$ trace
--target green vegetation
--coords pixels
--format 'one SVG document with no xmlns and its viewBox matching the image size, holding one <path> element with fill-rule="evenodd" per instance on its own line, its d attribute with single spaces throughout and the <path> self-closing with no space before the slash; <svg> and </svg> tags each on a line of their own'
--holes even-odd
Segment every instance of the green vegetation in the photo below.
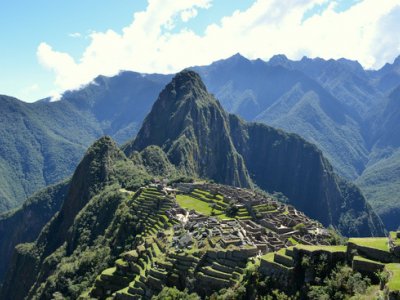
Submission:
<svg viewBox="0 0 400 300">
<path fill-rule="evenodd" d="M 274 252 L 270 252 L 266 254 L 265 253 L 262 257 L 261 255 L 261 259 L 268 260 L 266 261 L 272 262 L 274 261 L 274 257 L 275 253 Z"/>
<path fill-rule="evenodd" d="M 0 96 L 0 110 L 2 114 L 0 121 L 0 213 L 18 206 L 29 196 L 43 187 L 59 182 L 71 175 L 90 144 L 103 135 L 110 135 L 121 145 L 133 137 L 137 132 L 141 123 L 150 109 L 159 92 L 165 84 L 169 77 L 156 76 L 155 80 L 152 75 L 143 77 L 131 72 L 125 72 L 112 78 L 101 76 L 92 83 L 79 90 L 64 93 L 62 100 L 57 102 L 41 101 L 33 103 L 26 103 L 11 97 Z"/>
<path fill-rule="evenodd" d="M 294 246 L 296 248 L 306 250 L 311 252 L 316 251 L 336 252 L 346 252 L 347 248 L 347 247 L 342 245 L 336 246 L 329 246 L 319 245 L 315 246 L 311 245 L 306 245 L 298 244 Z"/>
<path fill-rule="evenodd" d="M 238 215 L 239 209 L 235 204 L 236 203 L 230 203 L 225 209 L 225 214 L 229 217 L 236 217 L 237 213 Z"/>
<path fill-rule="evenodd" d="M 392 231 L 388 234 L 390 234 L 391 239 L 393 242 L 395 246 L 400 246 L 400 238 L 397 237 L 397 233 L 400 231 Z"/>
<path fill-rule="evenodd" d="M 338 266 L 324 281 L 324 285 L 315 285 L 310 287 L 310 290 L 307 295 L 311 299 L 319 300 L 342 299 L 348 299 L 350 296 L 366 294 L 365 293 L 370 285 L 370 280 L 365 277 L 363 278 L 360 273 L 355 273 L 350 267 L 346 266 Z"/>
<path fill-rule="evenodd" d="M 388 252 L 389 252 L 388 240 L 385 236 L 381 238 L 351 238 L 349 239 L 349 243 L 353 243 L 360 246 L 365 247 L 373 248 Z"/>
<path fill-rule="evenodd" d="M 385 267 L 388 272 L 390 273 L 390 277 L 387 283 L 388 287 L 391 291 L 400 291 L 400 264 L 398 263 L 390 263 L 392 264 L 387 264 Z"/>
<path fill-rule="evenodd" d="M 191 197 L 193 196 L 179 194 L 179 195 L 176 196 L 177 203 L 182 207 L 186 209 L 192 209 L 198 212 L 199 213 L 209 216 L 211 215 L 212 208 L 209 203 L 200 200 L 196 198 Z M 222 212 L 218 211 L 216 211 L 220 213 Z"/>
<path fill-rule="evenodd" d="M 12 256 L 12 250 L 17 244 L 22 243 L 31 242 L 36 239 L 42 229 L 46 224 L 60 208 L 66 196 L 69 185 L 69 180 L 52 186 L 50 186 L 36 193 L 26 201 L 22 207 L 12 212 L 0 216 L 0 254 L 0 281 L 2 280 Z"/>
<path fill-rule="evenodd" d="M 221 211 L 215 208 L 214 203 L 212 202 L 206 202 L 193 197 L 189 195 L 179 194 L 176 197 L 177 203 L 183 208 L 188 209 L 192 209 L 201 214 L 208 216 L 215 215 L 217 218 L 222 219 L 232 219 L 229 217 Z"/>
<path fill-rule="evenodd" d="M 189 294 L 186 290 L 184 291 L 180 291 L 174 287 L 170 288 L 171 287 L 164 287 L 160 293 L 156 296 L 152 296 L 152 300 L 200 300 L 200 297 L 196 294 L 195 293 Z"/>
</svg>

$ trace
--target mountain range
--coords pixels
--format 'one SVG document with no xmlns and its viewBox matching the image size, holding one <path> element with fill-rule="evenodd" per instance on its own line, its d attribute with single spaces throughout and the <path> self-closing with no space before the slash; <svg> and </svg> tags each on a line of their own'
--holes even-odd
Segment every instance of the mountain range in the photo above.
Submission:
<svg viewBox="0 0 400 300">
<path fill-rule="evenodd" d="M 397 228 L 400 211 L 397 196 L 400 190 L 400 162 L 398 125 L 399 111 L 400 58 L 376 71 L 364 70 L 358 62 L 343 59 L 329 60 L 304 58 L 299 61 L 293 61 L 280 54 L 266 62 L 261 60 L 249 60 L 238 54 L 207 66 L 191 68 L 199 73 L 208 89 L 219 101 L 222 107 L 230 113 L 235 113 L 246 120 L 260 122 L 298 134 L 310 142 L 316 144 L 340 175 L 357 184 L 389 229 Z M 99 76 L 90 84 L 78 90 L 66 92 L 60 101 L 52 102 L 48 99 L 29 104 L 7 96 L 0 97 L 0 105 L 4 113 L 1 121 L 0 166 L 0 210 L 5 211 L 21 204 L 26 197 L 43 187 L 55 183 L 71 174 L 85 150 L 95 139 L 105 134 L 112 136 L 120 145 L 136 134 L 160 91 L 171 79 L 173 75 L 143 74 L 132 72 L 122 72 L 111 78 Z M 243 183 L 248 179 L 240 178 L 238 182 Z"/>
<path fill-rule="evenodd" d="M 28 200 L 23 207 L 2 217 L 0 221 L 0 230 L 9 233 L 3 237 L 0 260 L 3 282 L 0 292 L 1 299 L 49 299 L 53 298 L 76 299 L 88 299 L 93 294 L 101 293 L 102 288 L 116 291 L 120 285 L 129 284 L 130 279 L 115 269 L 106 269 L 127 250 L 134 259 L 138 252 L 144 252 L 143 239 L 154 233 L 162 239 L 162 232 L 177 223 L 165 211 L 177 208 L 170 195 L 165 197 L 155 186 L 148 188 L 154 176 L 181 181 L 186 177 L 212 180 L 221 183 L 254 190 L 258 187 L 268 192 L 280 191 L 287 196 L 290 204 L 317 219 L 324 225 L 333 225 L 347 235 L 367 236 L 383 235 L 385 231 L 381 221 L 368 204 L 358 188 L 335 174 L 331 165 L 319 149 L 296 134 L 290 134 L 263 124 L 244 121 L 236 116 L 225 112 L 221 105 L 207 90 L 199 75 L 193 71 L 187 70 L 177 74 L 162 90 L 143 123 L 137 135 L 120 149 L 110 137 L 102 137 L 89 148 L 70 179 L 42 191 Z M 117 263 L 120 269 L 130 265 L 119 259 Z M 247 212 L 254 208 L 243 207 L 247 219 L 252 218 Z M 151 267 L 142 257 L 141 268 Z M 36 223 L 30 235 L 26 234 L 32 222 Z M 143 271 L 139 275 L 144 282 L 148 272 Z M 46 213 L 32 218 L 39 209 Z M 289 207 L 283 209 L 284 216 L 289 214 Z M 274 207 L 264 206 L 276 214 Z M 244 189 L 233 188 L 234 194 Z M 295 217 L 301 214 L 291 209 Z M 299 233 L 308 229 L 294 229 Z M 15 251 L 10 255 L 10 251 L 16 244 Z M 8 224 L 12 224 L 12 228 L 4 229 Z"/>
</svg>

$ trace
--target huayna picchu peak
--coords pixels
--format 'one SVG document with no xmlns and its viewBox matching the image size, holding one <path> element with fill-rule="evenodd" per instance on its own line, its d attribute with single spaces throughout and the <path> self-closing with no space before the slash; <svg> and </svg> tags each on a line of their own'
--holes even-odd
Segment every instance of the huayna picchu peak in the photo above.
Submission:
<svg viewBox="0 0 400 300">
<path fill-rule="evenodd" d="M 217 99 L 208 92 L 199 75 L 195 71 L 185 70 L 176 75 L 162 90 L 136 136 L 120 149 L 110 137 L 102 137 L 88 149 L 71 179 L 41 192 L 43 199 L 32 198 L 20 209 L 0 220 L 0 225 L 19 219 L 27 220 L 35 202 L 44 207 L 46 200 L 53 217 L 39 220 L 43 228 L 32 237 L 22 236 L 6 239 L 13 246 L 18 243 L 9 261 L 0 260 L 1 279 L 0 299 L 111 299 L 124 300 L 147 299 L 258 299 L 264 297 L 297 297 L 301 299 L 318 299 L 319 287 L 325 287 L 335 274 L 344 274 L 349 282 L 358 282 L 357 291 L 378 280 L 388 271 L 387 281 L 383 283 L 388 295 L 395 297 L 399 290 L 393 282 L 400 274 L 398 270 L 400 233 L 393 232 L 386 238 L 382 222 L 367 203 L 357 187 L 336 175 L 331 165 L 319 149 L 299 136 L 259 123 L 247 122 L 224 110 Z M 345 293 L 352 295 L 357 287 L 350 287 Z M 27 225 L 21 224 L 16 230 L 26 230 Z M 354 237 L 347 242 L 341 234 Z"/>
<path fill-rule="evenodd" d="M 185 70 L 175 76 L 160 94 L 151 111 L 146 118 L 136 138 L 124 148 L 128 156 L 133 150 L 140 151 L 150 145 L 157 145 L 163 149 L 172 163 L 183 172 L 192 175 L 196 175 L 202 178 L 210 178 L 221 183 L 244 187 L 251 187 L 251 182 L 242 157 L 236 151 L 231 138 L 226 114 L 216 99 L 209 94 L 199 75 L 193 71 Z"/>
</svg>

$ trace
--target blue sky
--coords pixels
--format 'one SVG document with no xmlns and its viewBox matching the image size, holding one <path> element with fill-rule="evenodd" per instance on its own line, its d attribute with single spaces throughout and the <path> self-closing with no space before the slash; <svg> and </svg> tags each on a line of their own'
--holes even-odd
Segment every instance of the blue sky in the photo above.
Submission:
<svg viewBox="0 0 400 300">
<path fill-rule="evenodd" d="M 400 53 L 400 46 L 398 34 L 400 11 L 398 1 L 354 0 L 285 0 L 129 0 L 107 1 L 82 0 L 56 1 L 52 0 L 22 1 L 3 2 L 0 12 L 0 32 L 2 39 L 0 50 L 0 94 L 12 95 L 25 101 L 33 101 L 51 95 L 58 95 L 67 89 L 77 88 L 99 74 L 114 75 L 121 69 L 165 73 L 174 72 L 191 65 L 206 64 L 239 52 L 249 58 L 261 58 L 266 60 L 274 54 L 283 53 L 294 60 L 304 56 L 331 58 L 346 57 L 359 60 L 365 67 L 376 68 L 393 59 Z M 386 38 L 377 43 L 383 32 Z"/>
</svg>

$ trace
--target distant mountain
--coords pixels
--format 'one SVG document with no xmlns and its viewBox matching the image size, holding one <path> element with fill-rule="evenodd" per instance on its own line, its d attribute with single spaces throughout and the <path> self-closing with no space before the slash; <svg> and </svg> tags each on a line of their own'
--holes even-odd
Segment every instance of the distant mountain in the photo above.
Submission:
<svg viewBox="0 0 400 300">
<path fill-rule="evenodd" d="M 136 134 L 145 116 L 149 111 L 154 100 L 170 76 L 158 75 L 147 75 L 131 72 L 127 72 L 111 78 L 100 76 L 87 86 L 80 90 L 67 92 L 60 101 L 54 102 L 47 100 L 31 103 L 26 103 L 7 96 L 0 96 L 0 110 L 2 114 L 0 121 L 0 213 L 6 211 L 19 205 L 29 196 L 43 187 L 57 182 L 71 175 L 88 146 L 101 135 L 111 135 L 119 143 L 123 143 Z"/>
<path fill-rule="evenodd" d="M 358 189 L 335 175 L 330 164 L 316 147 L 296 135 L 288 134 L 265 125 L 254 123 L 245 123 L 235 116 L 227 114 L 215 98 L 209 94 L 199 76 L 194 71 L 182 71 L 172 80 L 161 93 L 143 124 L 136 138 L 125 146 L 124 151 L 128 156 L 134 151 L 140 151 L 151 145 L 156 145 L 165 151 L 170 161 L 183 172 L 203 178 L 209 178 L 221 183 L 247 187 L 254 183 L 268 192 L 278 191 L 284 193 L 294 206 L 326 225 L 334 225 L 347 235 L 382 235 L 384 231 L 381 221 L 373 212 Z"/>
<path fill-rule="evenodd" d="M 0 96 L 0 108 L 2 115 L 0 119 L 0 213 L 19 205 L 27 196 L 32 194 L 40 188 L 59 181 L 69 176 L 87 146 L 89 141 L 101 134 L 101 130 L 92 125 L 89 116 L 80 112 L 67 102 L 47 103 L 38 103 L 28 104 L 11 97 Z"/>
<path fill-rule="evenodd" d="M 204 79 L 206 85 L 228 112 L 237 114 L 249 121 L 258 121 L 299 134 L 311 142 L 316 143 L 326 155 L 336 168 L 339 173 L 350 179 L 357 178 L 364 168 L 367 161 L 368 152 L 360 130 L 359 117 L 354 108 L 347 105 L 348 100 L 340 101 L 316 79 L 301 71 L 308 66 L 307 73 L 315 74 L 317 70 L 322 73 L 315 76 L 319 78 L 331 73 L 342 75 L 339 71 L 330 69 L 323 60 L 302 60 L 302 68 L 295 69 L 296 64 L 283 56 L 273 58 L 267 63 L 260 60 L 250 61 L 238 54 L 228 59 L 219 61 L 209 66 L 195 68 Z"/>
<path fill-rule="evenodd" d="M 316 144 L 332 164 L 338 174 L 360 185 L 368 200 L 392 229 L 398 226 L 398 222 L 382 206 L 383 201 L 391 207 L 399 207 L 395 191 L 400 189 L 397 179 L 400 175 L 398 171 L 400 164 L 397 153 L 398 148 L 391 139 L 396 136 L 396 114 L 394 98 L 400 82 L 400 58 L 376 71 L 365 71 L 358 62 L 345 59 L 331 60 L 305 58 L 295 62 L 282 55 L 278 55 L 265 62 L 259 59 L 249 60 L 238 54 L 227 59 L 218 61 L 208 66 L 193 67 L 201 76 L 208 89 L 228 112 L 237 114 L 248 121 L 257 121 L 298 134 L 310 142 Z M 121 145 L 136 134 L 158 94 L 173 75 L 142 74 L 131 72 L 123 72 L 111 78 L 100 76 L 87 86 L 75 91 L 67 92 L 59 102 L 40 101 L 31 105 L 9 97 L 1 97 L 0 105 L 4 113 L 0 124 L 0 212 L 17 206 L 28 196 L 42 187 L 54 183 L 71 174 L 87 146 L 103 134 L 109 134 Z"/>
<path fill-rule="evenodd" d="M 400 225 L 394 211 L 400 211 L 396 191 L 400 190 L 399 179 L 400 162 L 397 155 L 398 145 L 393 144 L 398 134 L 397 125 L 396 88 L 400 83 L 400 57 L 392 64 L 388 64 L 380 70 L 366 72 L 358 62 L 345 59 L 333 60 L 303 58 L 299 61 L 293 61 L 282 55 L 273 56 L 267 63 L 261 60 L 249 60 L 237 54 L 227 59 L 218 61 L 208 66 L 193 68 L 200 73 L 207 87 L 221 102 L 222 106 L 230 112 L 237 114 L 249 121 L 259 121 L 300 135 L 320 148 L 339 174 L 360 184 L 370 203 L 379 213 L 391 230 Z M 386 207 L 397 208 L 390 211 Z"/>
<path fill-rule="evenodd" d="M 393 88 L 395 88 L 399 85 L 400 79 L 400 56 L 396 58 L 392 64 L 388 63 L 387 63 L 379 70 L 370 72 L 371 76 L 375 79 L 375 85 L 382 91 L 386 93 L 390 92 Z"/>
</svg>

